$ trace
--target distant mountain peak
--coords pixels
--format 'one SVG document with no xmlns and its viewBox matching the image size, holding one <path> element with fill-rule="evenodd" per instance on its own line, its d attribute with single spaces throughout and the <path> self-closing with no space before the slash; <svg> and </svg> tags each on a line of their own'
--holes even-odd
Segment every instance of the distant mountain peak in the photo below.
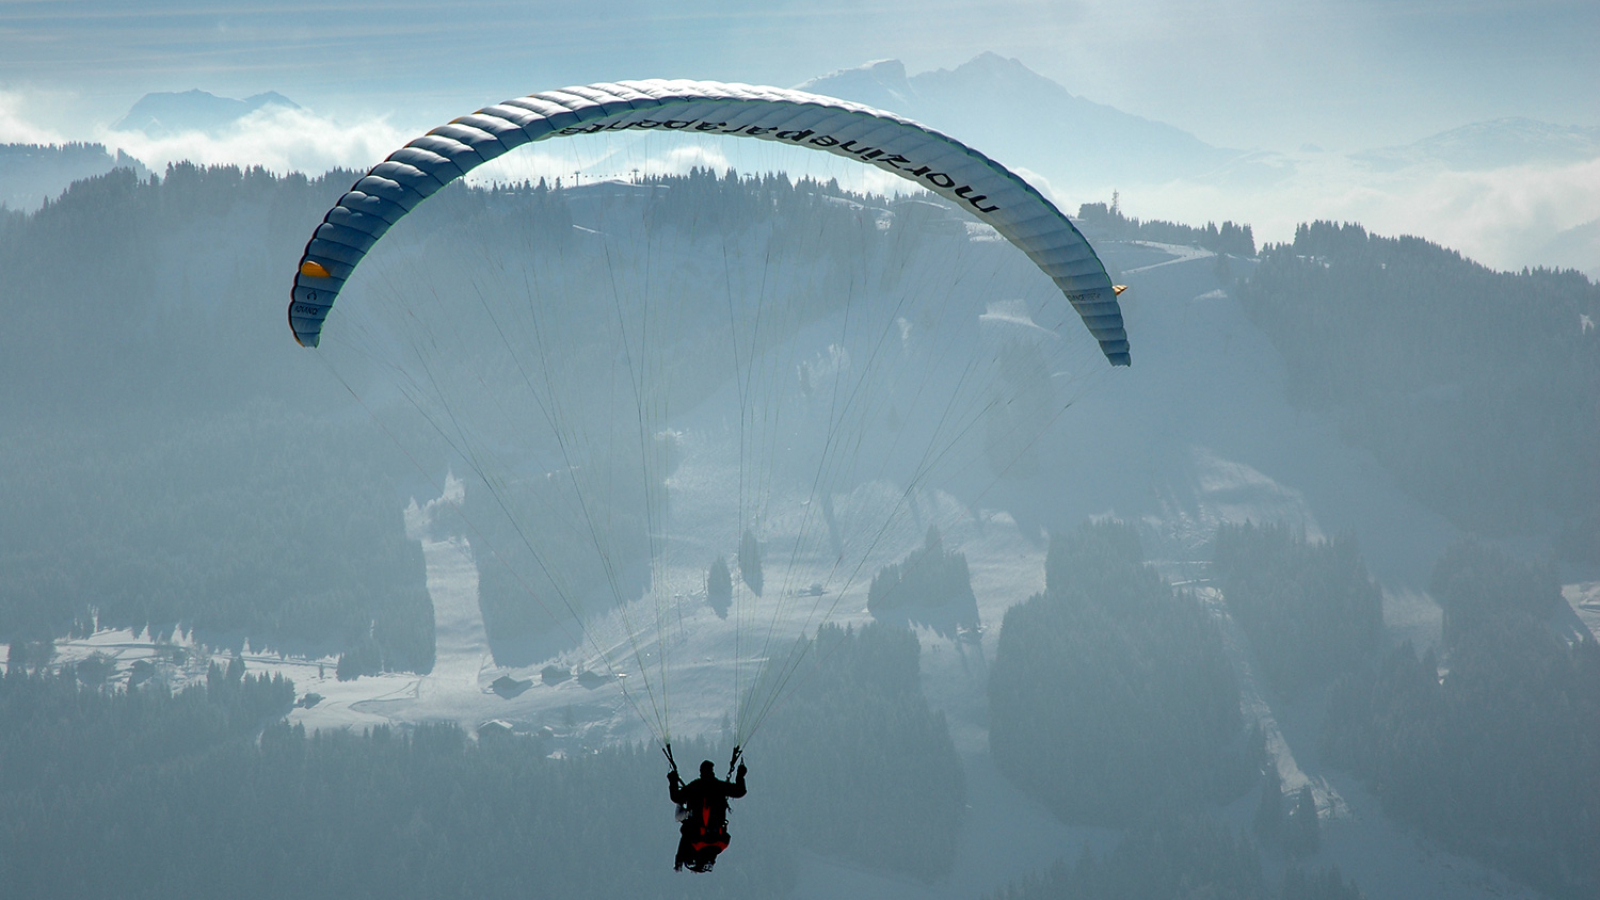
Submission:
<svg viewBox="0 0 1600 900">
<path fill-rule="evenodd" d="M 283 95 L 275 91 L 269 91 L 251 96 L 242 101 L 257 108 L 262 106 L 273 105 L 281 106 L 291 109 L 300 109 L 301 107 Z"/>
<path fill-rule="evenodd" d="M 951 70 L 939 69 L 917 75 L 910 80 L 914 83 L 923 82 L 959 81 L 970 85 L 985 84 L 996 87 L 1042 90 L 1070 97 L 1074 96 L 1066 88 L 1057 82 L 1030 69 L 1018 59 L 1005 57 L 991 51 L 985 51 Z"/>
<path fill-rule="evenodd" d="M 1354 155 L 1357 159 L 1385 168 L 1427 163 L 1442 163 L 1459 169 L 1476 170 L 1534 163 L 1568 163 L 1600 158 L 1600 127 L 1561 126 L 1525 117 L 1505 117 L 1465 125 L 1429 136 L 1408 145 L 1375 149 Z"/>
<path fill-rule="evenodd" d="M 1030 69 L 1018 59 L 1005 57 L 991 51 L 985 51 L 952 69 L 938 69 L 909 76 L 904 63 L 897 59 L 874 60 L 859 66 L 836 70 L 798 85 L 798 89 L 837 96 L 898 112 L 910 110 L 931 96 L 953 90 L 967 94 L 986 90 L 1037 91 L 1064 98 L 1077 99 L 1060 84 Z"/>
<path fill-rule="evenodd" d="M 801 90 L 849 99 L 892 112 L 904 113 L 916 105 L 919 99 L 908 77 L 904 63 L 896 59 L 873 60 L 860 66 L 836 70 L 820 77 L 811 79 L 796 87 Z"/>
<path fill-rule="evenodd" d="M 153 137 L 161 137 L 186 132 L 197 131 L 212 134 L 218 133 L 257 110 L 268 107 L 299 109 L 298 105 L 277 92 L 270 91 L 254 95 L 242 100 L 217 96 L 198 88 L 181 92 L 163 92 L 147 94 L 134 104 L 126 115 L 112 126 L 115 131 L 139 131 Z"/>
<path fill-rule="evenodd" d="M 887 59 L 835 71 L 800 84 L 801 89 L 866 104 L 909 117 L 960 139 L 981 142 L 981 149 L 992 158 L 1033 170 L 1061 189 L 1074 184 L 1099 192 L 1114 183 L 1164 183 L 1175 178 L 1208 172 L 1236 158 L 1238 152 L 1212 147 L 1185 131 L 1076 96 L 1060 84 L 1028 68 L 1022 61 L 985 51 L 952 69 L 939 69 L 909 76 L 901 60 Z"/>
</svg>

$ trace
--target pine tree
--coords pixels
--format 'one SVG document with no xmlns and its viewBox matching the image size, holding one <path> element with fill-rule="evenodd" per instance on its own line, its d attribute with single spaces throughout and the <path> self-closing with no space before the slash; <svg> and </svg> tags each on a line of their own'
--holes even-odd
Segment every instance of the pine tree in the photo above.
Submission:
<svg viewBox="0 0 1600 900">
<path fill-rule="evenodd" d="M 763 577 L 759 544 L 753 532 L 747 528 L 743 534 L 738 554 L 738 560 L 741 578 L 754 594 L 761 596 L 763 589 Z"/>
<path fill-rule="evenodd" d="M 1310 786 L 1305 784 L 1300 791 L 1288 817 L 1286 824 L 1284 845 L 1287 852 L 1294 856 L 1306 856 L 1316 852 L 1320 845 L 1320 827 L 1314 795 Z"/>
<path fill-rule="evenodd" d="M 731 575 L 724 556 L 719 555 L 709 570 L 706 581 L 706 589 L 707 601 L 720 618 L 726 618 L 732 602 L 732 584 Z"/>
<path fill-rule="evenodd" d="M 1283 838 L 1285 819 L 1282 800 L 1282 780 L 1275 763 L 1269 762 L 1263 774 L 1260 798 L 1253 821 L 1253 829 L 1264 846 L 1276 847 Z"/>
</svg>

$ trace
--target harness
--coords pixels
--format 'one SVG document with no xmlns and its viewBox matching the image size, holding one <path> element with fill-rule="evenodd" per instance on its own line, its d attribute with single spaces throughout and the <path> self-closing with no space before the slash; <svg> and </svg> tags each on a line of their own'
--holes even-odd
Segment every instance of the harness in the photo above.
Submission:
<svg viewBox="0 0 1600 900">
<path fill-rule="evenodd" d="M 724 800 L 724 813 L 720 820 L 713 820 L 713 804 L 706 798 L 701 798 L 698 809 L 684 807 L 679 809 L 679 819 L 683 824 L 685 837 L 689 839 L 689 847 L 698 853 L 714 849 L 718 854 L 729 846 L 730 838 L 727 827 L 727 814 Z M 741 748 L 736 746 L 733 750 L 729 761 L 728 778 L 732 780 L 741 755 Z M 677 776 L 678 770 L 669 743 L 661 748 L 671 766 L 672 773 Z"/>
<path fill-rule="evenodd" d="M 730 840 L 726 825 L 726 819 L 719 823 L 712 822 L 710 805 L 703 805 L 697 814 L 692 815 L 691 823 L 697 832 L 688 845 L 698 853 L 710 848 L 720 852 L 728 847 Z"/>
</svg>

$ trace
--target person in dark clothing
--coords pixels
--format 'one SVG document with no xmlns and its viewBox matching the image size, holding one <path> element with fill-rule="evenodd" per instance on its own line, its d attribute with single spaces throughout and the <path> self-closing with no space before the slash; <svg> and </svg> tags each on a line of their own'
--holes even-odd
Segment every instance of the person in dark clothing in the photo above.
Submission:
<svg viewBox="0 0 1600 900">
<path fill-rule="evenodd" d="M 699 778 L 684 785 L 675 767 L 668 775 L 671 800 L 678 805 L 681 835 L 673 869 L 680 871 L 686 867 L 695 872 L 710 872 L 721 851 L 728 846 L 730 838 L 727 830 L 728 800 L 745 796 L 747 767 L 741 762 L 738 766 L 736 781 L 730 783 L 716 778 L 714 764 L 708 760 L 701 764 Z"/>
</svg>

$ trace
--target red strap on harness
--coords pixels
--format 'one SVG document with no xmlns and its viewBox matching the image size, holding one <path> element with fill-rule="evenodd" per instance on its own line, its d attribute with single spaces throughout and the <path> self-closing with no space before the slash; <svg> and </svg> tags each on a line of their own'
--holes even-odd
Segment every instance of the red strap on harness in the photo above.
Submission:
<svg viewBox="0 0 1600 900">
<path fill-rule="evenodd" d="M 701 807 L 700 816 L 699 840 L 691 842 L 690 846 L 698 852 L 710 847 L 715 847 L 720 851 L 726 849 L 729 844 L 729 837 L 725 827 L 720 828 L 714 833 L 710 833 L 710 807 Z"/>
</svg>

